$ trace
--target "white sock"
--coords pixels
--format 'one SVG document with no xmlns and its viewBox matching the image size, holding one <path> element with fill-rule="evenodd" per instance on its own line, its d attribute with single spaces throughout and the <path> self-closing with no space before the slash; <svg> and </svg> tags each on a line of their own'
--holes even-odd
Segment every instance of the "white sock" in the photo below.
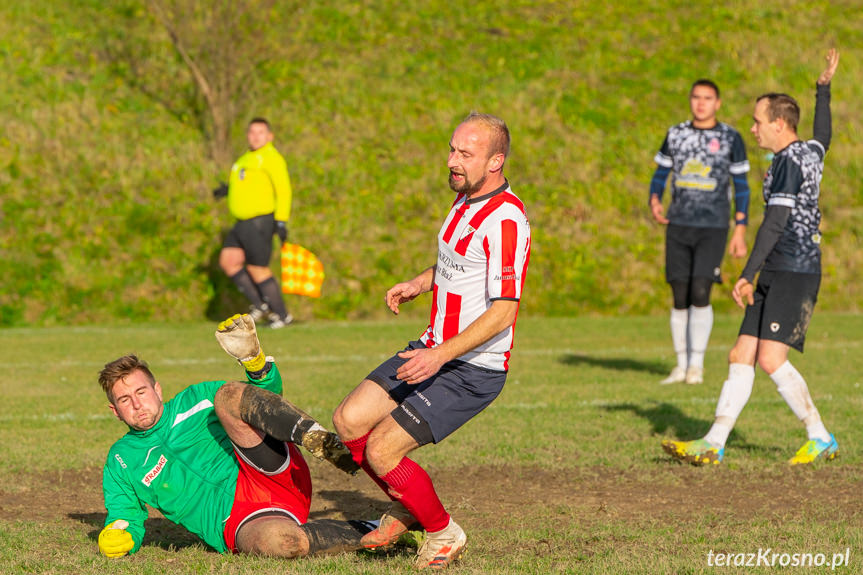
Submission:
<svg viewBox="0 0 863 575">
<path fill-rule="evenodd" d="M 689 320 L 689 312 L 686 308 L 681 310 L 672 308 L 670 320 L 672 340 L 675 353 L 677 357 L 677 365 L 685 370 L 688 366 L 687 335 L 687 331 Z"/>
<path fill-rule="evenodd" d="M 826 428 L 823 424 L 809 392 L 807 384 L 802 376 L 788 360 L 769 376 L 776 383 L 778 391 L 795 414 L 806 426 L 809 439 L 818 439 L 825 442 L 830 442 L 830 435 Z"/>
<path fill-rule="evenodd" d="M 716 419 L 708 433 L 704 438 L 709 443 L 718 449 L 723 448 L 736 420 L 750 397 L 753 387 L 755 373 L 754 366 L 744 364 L 732 363 L 729 367 L 728 379 L 724 382 L 717 405 L 715 414 Z"/>
<path fill-rule="evenodd" d="M 712 328 L 714 316 L 712 306 L 709 305 L 705 307 L 697 307 L 693 306 L 689 308 L 689 352 L 688 363 L 689 367 L 694 367 L 703 368 L 705 354 L 710 335 Z"/>
</svg>

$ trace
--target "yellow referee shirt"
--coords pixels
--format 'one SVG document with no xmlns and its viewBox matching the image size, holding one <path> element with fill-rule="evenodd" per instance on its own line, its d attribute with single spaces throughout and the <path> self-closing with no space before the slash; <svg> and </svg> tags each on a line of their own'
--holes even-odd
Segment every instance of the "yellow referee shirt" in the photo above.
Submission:
<svg viewBox="0 0 863 575">
<path fill-rule="evenodd" d="M 285 160 L 270 142 L 258 149 L 247 151 L 232 166 L 229 182 L 228 204 L 230 212 L 236 219 L 245 220 L 258 216 L 273 213 L 276 221 L 287 221 L 290 215 L 292 192 L 289 176 Z"/>
</svg>

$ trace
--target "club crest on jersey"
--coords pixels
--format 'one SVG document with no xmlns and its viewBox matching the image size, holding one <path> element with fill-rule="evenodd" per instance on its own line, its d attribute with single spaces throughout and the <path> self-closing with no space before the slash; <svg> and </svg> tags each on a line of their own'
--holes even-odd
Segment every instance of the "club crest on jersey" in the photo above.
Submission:
<svg viewBox="0 0 863 575">
<path fill-rule="evenodd" d="M 715 154 L 719 152 L 721 147 L 719 140 L 716 138 L 712 138 L 708 145 L 708 149 L 711 154 Z"/>
<path fill-rule="evenodd" d="M 772 322 L 770 325 L 770 329 L 772 333 L 777 333 L 780 329 L 780 324 L 777 322 Z"/>
<path fill-rule="evenodd" d="M 157 463 L 141 480 L 143 484 L 149 487 L 151 484 L 162 471 L 164 467 L 167 462 L 165 456 L 160 454 L 159 459 Z"/>
<path fill-rule="evenodd" d="M 239 175 L 238 176 L 240 181 L 244 180 L 245 174 L 245 168 L 241 168 L 239 171 Z"/>
<path fill-rule="evenodd" d="M 468 237 L 476 231 L 476 230 L 473 226 L 469 225 L 468 225 L 463 232 L 460 237 L 460 239 L 464 239 Z"/>
</svg>

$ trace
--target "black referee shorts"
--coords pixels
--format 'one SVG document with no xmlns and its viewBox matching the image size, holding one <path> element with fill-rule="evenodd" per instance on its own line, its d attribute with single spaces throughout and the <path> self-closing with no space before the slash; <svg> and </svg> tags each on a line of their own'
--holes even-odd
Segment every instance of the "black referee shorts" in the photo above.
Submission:
<svg viewBox="0 0 863 575">
<path fill-rule="evenodd" d="M 802 353 L 805 337 L 817 298 L 821 278 L 820 274 L 811 274 L 786 271 L 762 271 L 759 276 L 753 298 L 755 304 L 747 306 L 739 335 L 749 335 L 761 339 L 784 343 Z"/>
<path fill-rule="evenodd" d="M 422 446 L 429 443 L 438 443 L 488 406 L 500 394 L 506 379 L 506 372 L 489 370 L 457 360 L 446 363 L 437 374 L 418 384 L 409 384 L 396 378 L 397 369 L 409 360 L 394 355 L 369 374 L 366 378 L 380 385 L 398 405 L 391 413 L 396 422 Z M 426 348 L 420 341 L 411 341 L 405 350 Z"/>
<path fill-rule="evenodd" d="M 275 229 L 274 214 L 266 214 L 245 220 L 238 220 L 228 234 L 223 243 L 223 247 L 234 247 L 244 249 L 246 264 L 264 267 L 269 266 L 273 247 L 273 236 Z"/>
<path fill-rule="evenodd" d="M 702 277 L 711 279 L 716 283 L 721 283 L 720 265 L 724 255 L 728 232 L 728 228 L 706 228 L 668 224 L 666 232 L 666 279 L 668 283 L 680 281 L 688 281 L 693 277 Z"/>
</svg>

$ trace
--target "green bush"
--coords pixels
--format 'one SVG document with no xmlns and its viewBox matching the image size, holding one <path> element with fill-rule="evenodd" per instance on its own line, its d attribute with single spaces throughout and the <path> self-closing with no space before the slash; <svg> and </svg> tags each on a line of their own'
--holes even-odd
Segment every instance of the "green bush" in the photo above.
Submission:
<svg viewBox="0 0 863 575">
<path fill-rule="evenodd" d="M 249 85 L 247 108 L 272 120 L 296 190 L 290 235 L 322 257 L 327 276 L 321 300 L 288 301 L 301 317 L 356 318 L 383 316 L 382 294 L 389 286 L 434 263 L 435 235 L 450 203 L 445 164 L 449 134 L 461 117 L 474 108 L 505 117 L 514 137 L 506 175 L 528 208 L 534 236 L 523 314 L 665 313 L 670 299 L 662 275 L 663 233 L 647 216 L 646 197 L 654 154 L 668 126 L 688 117 L 687 88 L 695 77 L 712 76 L 724 90 L 721 118 L 746 133 L 755 95 L 779 88 L 797 96 L 804 110 L 801 135 L 809 137 L 815 80 L 830 44 L 847 50 L 834 84 L 834 139 L 823 180 L 824 277 L 820 306 L 855 311 L 863 302 L 861 223 L 859 116 L 853 113 L 854 91 L 863 74 L 848 52 L 860 25 L 827 2 L 791 1 L 774 8 L 752 8 L 750 3 L 623 2 L 605 5 L 543 1 L 474 2 L 468 10 L 452 10 L 450 3 L 374 1 L 358 4 L 324 1 L 284 9 L 260 25 L 283 30 L 283 44 Z M 0 119 L 5 127 L 0 139 L 0 325 L 218 317 L 246 305 L 215 264 L 222 233 L 231 223 L 224 204 L 214 203 L 208 192 L 229 170 L 209 161 L 192 83 L 165 36 L 137 0 L 117 2 L 34 0 L 0 7 Z M 746 135 L 752 167 L 753 223 L 760 221 L 760 176 L 769 164 Z M 724 263 L 725 284 L 714 297 L 719 311 L 731 308 L 728 292 L 743 262 Z M 147 47 L 137 73 L 116 54 L 125 41 Z M 242 152 L 244 116 L 235 123 L 235 152 Z M 427 314 L 425 303 L 407 310 L 417 318 Z"/>
</svg>

